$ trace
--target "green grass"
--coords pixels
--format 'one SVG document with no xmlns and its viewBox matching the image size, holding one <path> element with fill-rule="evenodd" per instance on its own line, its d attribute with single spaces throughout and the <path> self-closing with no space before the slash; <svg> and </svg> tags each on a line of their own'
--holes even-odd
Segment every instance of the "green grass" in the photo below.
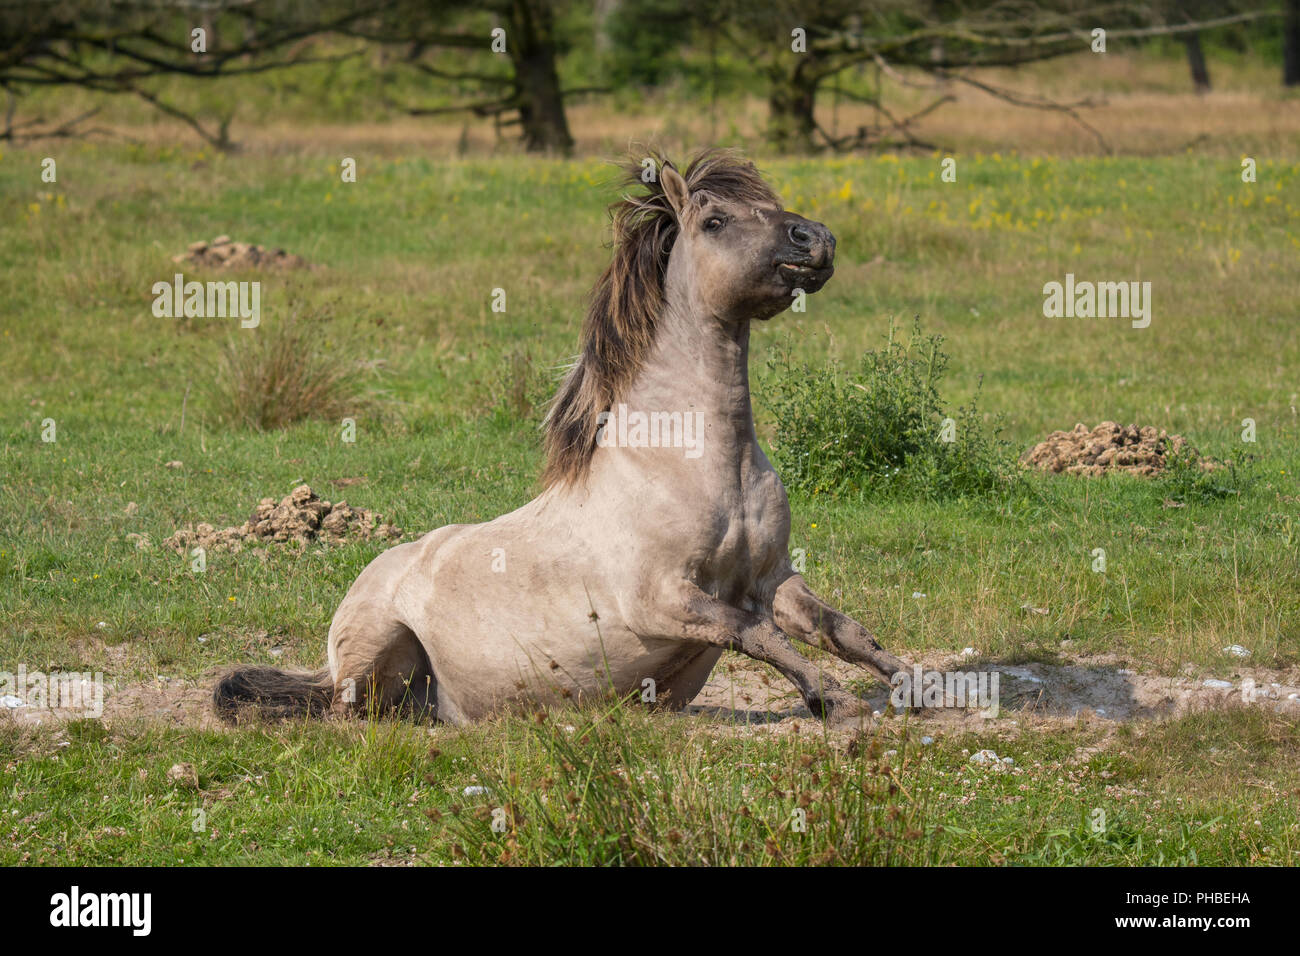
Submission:
<svg viewBox="0 0 1300 956">
<path fill-rule="evenodd" d="M 229 662 L 318 665 L 333 608 L 379 545 L 211 556 L 202 576 L 160 543 L 181 524 L 239 524 L 260 498 L 308 481 L 322 496 L 378 510 L 412 535 L 449 522 L 487 520 L 528 500 L 540 470 L 537 397 L 575 349 L 583 298 L 603 263 L 609 171 L 599 163 L 358 157 L 359 182 L 340 183 L 336 157 L 310 154 L 214 156 L 197 149 L 65 144 L 0 154 L 0 668 L 99 670 L 120 684 L 164 674 L 192 679 Z M 1299 164 L 1261 156 L 1259 183 L 1242 184 L 1235 163 L 1183 155 L 1160 159 L 1056 160 L 962 156 L 958 184 L 940 182 L 938 157 L 771 161 L 763 165 L 791 208 L 826 222 L 840 239 L 836 277 L 802 315 L 784 314 L 754 332 L 753 364 L 761 432 L 772 435 L 770 356 L 817 364 L 880 346 L 891 319 L 942 334 L 950 357 L 944 401 L 1005 417 L 1006 436 L 1021 450 L 1051 430 L 1108 419 L 1167 427 L 1214 456 L 1254 455 L 1255 480 L 1240 493 L 1165 507 L 1171 488 L 1134 479 L 1029 478 L 1008 501 L 795 497 L 792 547 L 806 549 L 809 580 L 901 654 L 973 646 L 992 658 L 1024 659 L 1070 638 L 1077 653 L 1115 653 L 1148 670 L 1231 676 L 1226 644 L 1250 647 L 1254 666 L 1300 665 L 1300 468 L 1294 262 L 1300 249 Z M 468 778 L 446 755 L 429 762 L 425 728 L 383 724 L 198 732 L 153 728 L 70 731 L 68 747 L 6 729 L 3 785 L 21 836 L 0 858 L 79 862 L 364 862 L 391 853 L 442 862 L 469 831 L 443 834 L 422 810 L 448 806 Z M 899 775 L 935 787 L 935 797 L 901 806 L 925 833 L 888 860 L 1125 862 L 1266 860 L 1295 851 L 1292 771 L 1249 745 L 1239 760 L 1261 779 L 1255 795 L 1217 789 L 1192 775 L 1200 739 L 1284 741 L 1273 719 L 1234 713 L 1151 728 L 1116 767 L 1160 805 L 1116 803 L 1114 840 L 1093 841 L 1078 827 L 1107 786 L 1091 778 L 1074 794 L 1045 772 L 1013 786 L 1014 772 L 978 785 L 974 803 L 957 810 L 959 753 L 980 743 L 947 736 Z M 212 387 L 228 339 L 250 333 L 233 321 L 154 318 L 149 288 L 179 270 L 169 257 L 221 233 L 298 253 L 325 269 L 261 278 L 263 326 L 274 327 L 295 310 L 312 322 L 320 351 L 385 367 L 357 412 L 357 442 L 342 442 L 339 421 L 308 421 L 261 433 L 237 425 Z M 1153 281 L 1152 326 L 1134 331 L 1125 320 L 1043 318 L 1041 286 L 1072 272 L 1081 278 Z M 663 821 L 653 851 L 675 860 L 810 860 L 831 845 L 768 854 L 758 829 L 735 831 L 734 843 L 704 847 L 705 824 Z M 715 740 L 724 785 L 681 811 L 724 814 L 736 808 L 738 762 L 794 767 L 805 745 L 780 739 Z M 505 774 L 528 727 L 507 721 L 432 735 L 444 752 Z M 709 721 L 658 717 L 621 724 L 659 775 L 682 773 L 681 741 L 708 736 Z M 187 815 L 196 798 L 165 786 L 166 767 L 185 759 L 198 768 L 220 832 L 191 835 Z M 584 830 L 571 851 L 521 832 L 514 859 L 612 859 Z M 1092 733 L 1083 729 L 1015 743 L 1048 767 Z M 537 740 L 514 769 L 526 783 L 551 758 Z M 40 158 L 58 157 L 59 183 L 39 182 Z M 1239 438 L 1244 417 L 1257 421 L 1258 442 L 1244 449 Z M 1107 573 L 1092 572 L 1093 549 L 1107 550 Z M 40 441 L 44 419 L 56 420 L 57 442 Z M 496 287 L 507 291 L 506 313 L 489 308 Z M 140 551 L 126 535 L 146 534 L 154 546 Z"/>
<path fill-rule="evenodd" d="M 58 742 L 5 725 L 0 734 L 9 758 L 1 776 L 7 814 L 0 863 L 79 865 L 488 863 L 877 864 L 1293 864 L 1300 845 L 1296 818 L 1299 750 L 1293 724 L 1259 711 L 1237 710 L 1122 730 L 1104 749 L 1097 727 L 942 736 L 926 747 L 915 731 L 893 725 L 876 739 L 824 740 L 818 733 L 744 734 L 723 729 L 714 718 L 683 718 L 608 706 L 492 721 L 462 730 L 380 721 L 365 724 L 297 723 L 234 732 L 169 730 L 152 725 L 73 723 Z M 968 757 L 987 746 L 1015 764 L 978 767 Z M 169 780 L 169 767 L 182 761 L 194 766 L 199 786 Z"/>
</svg>

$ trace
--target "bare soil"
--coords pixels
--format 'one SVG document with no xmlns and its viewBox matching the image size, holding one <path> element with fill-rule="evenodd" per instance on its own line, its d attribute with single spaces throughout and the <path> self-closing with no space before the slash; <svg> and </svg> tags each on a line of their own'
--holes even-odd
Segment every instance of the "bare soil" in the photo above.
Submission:
<svg viewBox="0 0 1300 956">
<path fill-rule="evenodd" d="M 1055 431 L 1025 454 L 1020 461 L 1041 471 L 1093 476 L 1115 471 L 1149 477 L 1164 471 L 1172 458 L 1187 450 L 1203 469 L 1213 468 L 1215 463 L 1200 457 L 1183 436 L 1167 434 L 1166 430 L 1132 424 L 1123 426 L 1108 420 L 1091 429 L 1080 422 L 1070 431 Z"/>
<path fill-rule="evenodd" d="M 1211 681 L 1189 674 L 1174 676 L 1138 673 L 1111 655 L 1073 658 L 1056 663 L 1004 664 L 933 652 L 913 660 L 925 670 L 998 673 L 1000 705 L 997 716 L 985 716 L 977 709 L 940 708 L 911 711 L 905 717 L 917 732 L 938 735 L 993 729 L 1014 734 L 1031 727 L 1050 729 L 1083 724 L 1105 730 L 1126 723 L 1177 718 L 1193 712 L 1242 707 L 1266 707 L 1274 711 L 1300 715 L 1300 667 L 1282 671 L 1240 666 L 1229 681 Z M 764 664 L 729 655 L 718 667 L 686 712 L 716 719 L 719 733 L 822 733 L 821 723 L 813 718 L 791 686 Z M 227 728 L 211 711 L 211 689 L 219 667 L 197 681 L 159 675 L 152 681 L 105 687 L 102 717 L 107 724 L 143 722 L 199 729 Z M 84 714 L 24 707 L 0 709 L 0 718 L 28 725 L 59 725 Z M 864 673 L 838 660 L 825 658 L 822 666 L 843 684 L 864 679 Z M 876 713 L 887 713 L 890 689 L 873 683 L 865 695 Z"/>
<path fill-rule="evenodd" d="M 277 503 L 274 498 L 263 498 L 244 524 L 221 529 L 206 523 L 178 530 L 164 542 L 164 546 L 184 555 L 197 546 L 209 551 L 241 551 L 245 546 L 290 543 L 302 546 L 315 542 L 334 544 L 352 539 L 367 540 L 394 540 L 401 537 L 401 529 L 385 522 L 382 515 L 364 508 L 354 508 L 345 501 L 335 503 L 319 498 L 307 484 L 297 487 Z"/>
<path fill-rule="evenodd" d="M 1138 673 L 1111 654 L 1061 660 L 1057 663 L 1006 664 L 937 653 L 912 659 L 926 671 L 963 672 L 981 671 L 998 674 L 1000 703 L 996 716 L 984 716 L 978 708 L 936 708 L 911 711 L 906 719 L 932 733 L 959 732 L 1007 725 L 1040 726 L 1086 723 L 1104 725 L 1175 718 L 1198 711 L 1256 705 L 1300 715 L 1300 668 L 1283 671 L 1239 666 L 1231 681 L 1208 680 L 1189 674 L 1174 676 Z M 762 665 L 742 658 L 729 658 L 720 663 L 688 709 L 740 722 L 753 729 L 786 732 L 795 724 L 819 727 L 791 685 Z M 835 659 L 825 659 L 821 666 L 842 684 L 864 679 L 864 672 Z M 864 695 L 878 714 L 886 714 L 891 690 L 875 682 Z"/>
<path fill-rule="evenodd" d="M 271 250 L 259 245 L 234 241 L 229 236 L 221 235 L 209 242 L 202 240 L 190 244 L 186 253 L 173 257 L 173 262 L 189 264 L 200 268 L 239 270 L 266 269 L 289 270 L 316 268 L 300 256 L 278 249 Z"/>
</svg>

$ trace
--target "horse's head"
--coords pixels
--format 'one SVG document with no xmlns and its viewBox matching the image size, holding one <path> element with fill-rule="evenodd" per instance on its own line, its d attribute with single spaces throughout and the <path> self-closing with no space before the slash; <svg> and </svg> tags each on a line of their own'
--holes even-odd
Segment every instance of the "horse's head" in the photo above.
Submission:
<svg viewBox="0 0 1300 956">
<path fill-rule="evenodd" d="M 826 226 L 785 210 L 751 165 L 724 160 L 711 170 L 694 163 L 685 177 L 666 162 L 660 171 L 663 194 L 673 211 L 678 227 L 667 271 L 667 288 L 681 282 L 694 307 L 725 320 L 766 320 L 790 306 L 798 289 L 809 294 L 819 291 L 832 275 L 836 239 Z"/>
<path fill-rule="evenodd" d="M 625 169 L 631 190 L 610 207 L 614 238 L 612 260 L 594 287 L 584 325 L 582 352 L 557 393 L 546 420 L 548 463 L 544 481 L 549 485 L 571 481 L 584 474 L 595 450 L 598 414 L 608 410 L 639 373 L 652 352 L 658 326 L 665 322 L 667 309 L 688 322 L 709 319 L 738 328 L 743 322 L 768 319 L 792 305 L 797 291 L 816 293 L 832 275 L 835 239 L 826 226 L 787 212 L 753 165 L 723 150 L 707 150 L 696 157 L 681 173 L 661 156 L 632 161 Z M 653 166 L 659 173 L 652 181 L 645 174 Z"/>
</svg>

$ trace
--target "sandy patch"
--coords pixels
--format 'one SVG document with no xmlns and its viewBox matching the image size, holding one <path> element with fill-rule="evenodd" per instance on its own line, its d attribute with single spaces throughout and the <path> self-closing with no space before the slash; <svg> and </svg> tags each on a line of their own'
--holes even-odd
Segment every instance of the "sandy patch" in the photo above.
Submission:
<svg viewBox="0 0 1300 956">
<path fill-rule="evenodd" d="M 972 661 L 948 654 L 926 654 L 912 659 L 925 671 L 997 674 L 998 702 L 996 716 L 984 716 L 979 708 L 934 707 L 911 711 L 906 719 L 937 731 L 981 730 L 1009 723 L 1050 726 L 1082 721 L 1103 725 L 1174 718 L 1198 711 L 1256 705 L 1300 716 L 1300 672 L 1243 667 L 1229 680 L 1138 673 L 1111 655 L 1082 657 L 1057 663 L 1006 664 L 980 660 Z M 688 709 L 760 730 L 785 731 L 792 720 L 817 725 L 793 688 L 763 665 L 744 659 L 725 659 Z M 844 662 L 830 659 L 823 664 L 827 673 L 843 684 L 864 678 L 863 672 Z M 874 683 L 865 696 L 875 711 L 887 713 L 890 689 Z"/>
<path fill-rule="evenodd" d="M 1199 711 L 1256 706 L 1300 716 L 1300 668 L 1283 671 L 1241 666 L 1230 680 L 1137 673 L 1112 655 L 1085 657 L 1054 663 L 1003 664 L 932 652 L 913 659 L 925 670 L 997 673 L 999 706 L 996 716 L 984 716 L 978 708 L 930 708 L 911 711 L 905 718 L 919 733 L 939 734 L 989 730 L 1017 732 L 1030 727 L 1077 727 L 1081 722 L 1105 731 L 1124 723 L 1176 718 Z M 791 686 L 766 666 L 744 658 L 728 657 L 721 662 L 686 712 L 716 719 L 720 733 L 822 733 L 821 723 L 813 718 Z M 211 690 L 219 668 L 194 681 L 162 676 L 146 682 L 106 686 L 101 718 L 108 724 L 143 720 L 172 726 L 205 729 L 227 729 L 211 711 Z M 28 725 L 58 725 L 85 714 L 29 707 L 0 707 L 0 718 Z M 822 664 L 842 684 L 865 678 L 863 671 L 830 658 Z M 865 696 L 875 711 L 887 713 L 890 690 L 874 683 Z M 905 719 L 895 714 L 888 721 Z"/>
</svg>

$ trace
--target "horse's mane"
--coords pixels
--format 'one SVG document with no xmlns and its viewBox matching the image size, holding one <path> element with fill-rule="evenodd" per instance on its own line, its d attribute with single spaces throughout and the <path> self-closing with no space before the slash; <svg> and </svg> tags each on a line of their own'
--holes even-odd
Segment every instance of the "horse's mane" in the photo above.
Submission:
<svg viewBox="0 0 1300 956">
<path fill-rule="evenodd" d="M 583 326 L 581 352 L 556 393 L 544 423 L 547 460 L 542 482 L 547 486 L 569 484 L 585 476 L 596 446 L 599 413 L 610 409 L 641 368 L 654 342 L 655 324 L 663 304 L 667 262 L 678 232 L 678 222 L 657 174 L 651 184 L 642 182 L 642 161 L 632 159 L 622 166 L 624 187 L 644 187 L 638 194 L 627 193 L 608 208 L 613 228 L 613 258 L 593 289 Z M 753 164 L 726 150 L 708 149 L 694 157 L 683 175 L 691 194 L 702 190 L 721 200 L 750 204 L 771 203 L 779 201 Z M 660 154 L 651 154 L 657 168 L 674 165 Z"/>
</svg>

